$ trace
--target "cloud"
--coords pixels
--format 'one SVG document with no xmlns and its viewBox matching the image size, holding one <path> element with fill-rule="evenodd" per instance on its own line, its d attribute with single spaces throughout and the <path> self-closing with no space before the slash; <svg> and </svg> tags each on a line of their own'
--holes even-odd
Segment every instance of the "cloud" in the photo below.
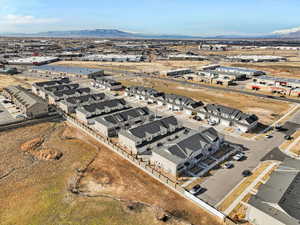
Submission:
<svg viewBox="0 0 300 225">
<path fill-rule="evenodd" d="M 27 15 L 26 16 L 20 15 L 9 14 L 9 15 L 4 16 L 1 23 L 7 24 L 10 25 L 19 25 L 38 24 L 47 24 L 59 22 L 59 19 L 57 18 L 37 18 L 33 16 Z"/>
<path fill-rule="evenodd" d="M 275 34 L 287 34 L 291 33 L 298 32 L 300 31 L 300 27 L 296 27 L 296 28 L 285 29 L 273 31 L 272 33 Z"/>
</svg>

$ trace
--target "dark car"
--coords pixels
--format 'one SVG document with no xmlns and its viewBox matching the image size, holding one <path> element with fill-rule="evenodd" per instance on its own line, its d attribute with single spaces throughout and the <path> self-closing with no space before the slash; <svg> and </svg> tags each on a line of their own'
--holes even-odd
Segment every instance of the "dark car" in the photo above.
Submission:
<svg viewBox="0 0 300 225">
<path fill-rule="evenodd" d="M 289 135 L 285 135 L 284 138 L 286 140 L 292 140 L 293 138 Z"/>
<path fill-rule="evenodd" d="M 243 176 L 246 177 L 253 175 L 251 174 L 253 173 L 249 170 L 244 170 L 242 173 Z"/>
<path fill-rule="evenodd" d="M 194 195 L 204 190 L 199 184 L 195 185 L 190 191 L 190 193 Z"/>
</svg>

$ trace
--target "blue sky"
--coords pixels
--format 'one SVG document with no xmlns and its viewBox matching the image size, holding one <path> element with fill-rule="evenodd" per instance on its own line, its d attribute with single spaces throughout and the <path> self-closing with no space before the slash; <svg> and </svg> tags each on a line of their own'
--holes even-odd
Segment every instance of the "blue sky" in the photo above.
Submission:
<svg viewBox="0 0 300 225">
<path fill-rule="evenodd" d="M 0 32 L 35 32 L 53 30 L 70 30 L 104 28 L 114 28 L 128 31 L 155 34 L 176 34 L 199 35 L 238 34 L 266 34 L 278 30 L 300 27 L 300 0 L 107 0 L 105 1 L 99 0 L 0 0 Z"/>
</svg>

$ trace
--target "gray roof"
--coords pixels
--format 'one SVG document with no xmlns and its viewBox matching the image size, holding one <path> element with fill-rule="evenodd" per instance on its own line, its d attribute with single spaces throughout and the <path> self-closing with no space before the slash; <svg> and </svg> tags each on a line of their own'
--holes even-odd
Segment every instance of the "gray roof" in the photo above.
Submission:
<svg viewBox="0 0 300 225">
<path fill-rule="evenodd" d="M 194 109 L 204 105 L 201 101 L 195 101 L 192 99 L 188 97 L 180 95 L 172 94 L 163 94 L 165 95 L 159 98 L 163 99 L 166 102 L 172 104 L 179 105 L 177 106 L 182 106 L 187 108 Z"/>
<path fill-rule="evenodd" d="M 254 207 L 275 218 L 285 224 L 290 225 L 295 225 L 300 223 L 300 165 L 299 160 L 291 159 L 286 159 L 281 165 L 281 166 L 272 173 L 270 179 L 264 184 L 260 186 L 258 193 L 249 200 L 248 204 Z"/>
<path fill-rule="evenodd" d="M 55 86 L 59 85 L 68 84 L 72 82 L 68 79 L 70 78 L 63 78 L 58 80 L 53 80 L 49 81 L 41 82 L 34 83 L 34 85 L 40 87 Z"/>
<path fill-rule="evenodd" d="M 242 73 L 256 73 L 260 72 L 263 73 L 265 72 L 253 69 L 245 68 L 235 67 L 231 67 L 219 66 L 221 67 L 217 67 L 216 69 L 217 71 L 219 70 L 223 70 L 221 71 L 225 70 L 237 72 Z"/>
<path fill-rule="evenodd" d="M 45 90 L 47 92 L 54 93 L 52 92 L 67 90 L 77 89 L 79 88 L 79 84 L 67 84 L 65 85 L 57 85 L 53 86 L 45 87 L 42 89 Z"/>
<path fill-rule="evenodd" d="M 163 146 L 157 149 L 154 149 L 153 152 L 154 152 L 161 155 L 167 159 L 175 163 L 179 164 L 183 162 L 190 157 L 194 153 L 198 151 L 202 150 L 208 145 L 220 139 L 217 131 L 213 128 L 207 128 L 209 129 L 205 129 L 202 131 L 197 131 L 193 130 L 189 131 L 174 142 L 168 143 L 169 147 Z"/>
<path fill-rule="evenodd" d="M 147 96 L 149 96 L 153 97 L 158 96 L 162 94 L 162 92 L 160 92 L 152 88 L 145 87 L 141 86 L 132 86 L 127 88 L 126 87 L 126 91 L 134 94 L 139 94 Z"/>
<path fill-rule="evenodd" d="M 61 90 L 50 93 L 50 95 L 51 95 L 58 98 L 66 98 L 76 96 L 85 95 L 90 93 L 91 91 L 91 89 L 89 88 L 79 88 L 77 89 Z"/>
<path fill-rule="evenodd" d="M 67 73 L 70 74 L 87 75 L 104 71 L 101 69 L 93 69 L 89 68 L 75 67 L 57 66 L 49 65 L 44 65 L 42 66 L 34 67 L 31 69 L 41 70 L 57 72 Z"/>
<path fill-rule="evenodd" d="M 95 81 L 98 83 L 108 86 L 116 86 L 121 85 L 121 83 L 116 81 L 112 79 L 104 78 L 95 78 Z"/>
<path fill-rule="evenodd" d="M 65 104 L 72 105 L 79 105 L 90 104 L 95 103 L 101 101 L 106 98 L 106 95 L 103 93 L 98 93 L 96 94 L 90 94 L 81 96 L 77 96 L 68 98 L 63 101 Z"/>
<path fill-rule="evenodd" d="M 212 115 L 220 117 L 224 119 L 230 120 L 244 125 L 248 125 L 248 126 L 259 120 L 258 119 L 257 116 L 253 114 L 251 115 L 244 113 L 239 110 L 229 107 L 221 105 L 215 104 L 209 104 L 203 107 L 206 112 Z"/>
<path fill-rule="evenodd" d="M 20 86 L 10 86 L 6 88 L 3 89 L 6 91 L 11 95 L 14 97 L 27 108 L 29 108 L 36 104 L 42 104 L 47 105 L 47 103 L 41 98 L 35 95 L 29 91 L 24 88 Z"/>
<path fill-rule="evenodd" d="M 139 108 L 134 108 L 127 110 L 119 112 L 105 116 L 96 118 L 95 121 L 103 122 L 101 121 L 103 121 L 107 123 L 108 124 L 112 124 L 116 125 L 120 123 L 123 123 L 130 120 L 145 116 L 150 114 L 150 112 L 148 108 L 146 107 L 137 107 Z"/>
<path fill-rule="evenodd" d="M 262 76 L 260 76 L 259 79 L 268 80 L 276 82 L 282 82 L 291 83 L 295 83 L 300 84 L 300 79 L 287 78 L 277 77 L 276 77 L 264 75 Z"/>
</svg>

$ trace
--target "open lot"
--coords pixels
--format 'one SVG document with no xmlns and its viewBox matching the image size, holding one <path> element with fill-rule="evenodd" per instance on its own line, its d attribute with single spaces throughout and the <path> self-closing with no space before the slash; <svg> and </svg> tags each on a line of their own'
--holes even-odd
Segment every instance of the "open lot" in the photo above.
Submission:
<svg viewBox="0 0 300 225">
<path fill-rule="evenodd" d="M 108 71 L 112 69 L 117 70 L 124 70 L 134 72 L 142 72 L 151 73 L 157 71 L 162 71 L 167 70 L 187 67 L 192 68 L 200 68 L 200 67 L 209 63 L 209 61 L 175 61 L 163 60 L 165 61 L 145 62 L 122 62 L 124 63 L 116 62 L 100 62 L 78 61 L 62 61 L 56 62 L 50 65 L 74 66 L 92 68 L 102 68 L 107 70 Z"/>
<path fill-rule="evenodd" d="M 158 182 L 147 176 L 142 172 L 101 145 L 97 144 L 80 132 L 61 123 L 44 123 L 37 125 L 31 126 L 0 133 L 0 202 L 0 216 L 1 224 L 6 225 L 11 224 L 18 225 L 29 224 L 33 225 L 90 224 L 134 225 L 167 224 L 182 225 L 190 223 L 202 225 L 211 225 L 218 224 L 214 218 L 188 201 L 179 196 Z M 21 147 L 25 143 L 36 138 L 43 139 L 42 148 L 61 151 L 63 155 L 59 160 L 39 160 L 30 154 L 25 154 Z M 83 172 L 81 179 L 77 180 L 79 185 L 79 194 L 72 194 L 69 189 L 75 178 L 80 167 Z M 166 211 L 173 215 L 167 223 L 156 220 L 157 214 Z"/>
<path fill-rule="evenodd" d="M 1 92 L 3 88 L 12 85 L 20 85 L 26 88 L 30 88 L 32 83 L 38 82 L 44 80 L 37 78 L 31 78 L 25 77 L 21 75 L 8 75 L 0 74 L 0 90 Z"/>
<path fill-rule="evenodd" d="M 220 91 L 205 89 L 194 88 L 189 86 L 183 86 L 178 84 L 174 82 L 163 81 L 152 78 L 129 78 L 125 80 L 121 80 L 122 84 L 127 86 L 134 85 L 140 85 L 154 88 L 160 91 L 182 95 L 190 97 L 194 99 L 202 101 L 208 103 L 213 103 L 220 104 L 239 109 L 247 113 L 256 114 L 260 118 L 260 122 L 267 125 L 271 124 L 282 116 L 287 112 L 288 112 L 292 104 L 284 102 L 280 102 L 273 100 L 269 99 L 265 99 L 252 96 L 244 95 L 236 93 Z"/>
</svg>

